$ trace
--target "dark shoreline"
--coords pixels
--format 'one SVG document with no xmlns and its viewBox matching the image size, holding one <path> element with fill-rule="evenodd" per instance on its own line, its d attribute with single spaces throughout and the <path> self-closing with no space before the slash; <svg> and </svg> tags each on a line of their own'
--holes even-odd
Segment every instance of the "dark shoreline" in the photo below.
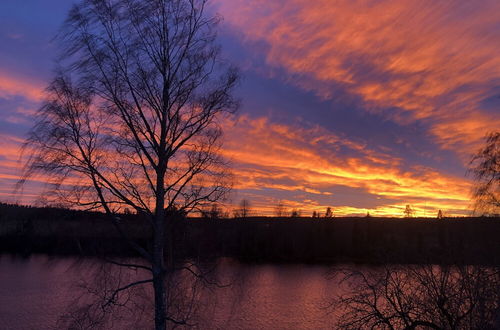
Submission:
<svg viewBox="0 0 500 330">
<path fill-rule="evenodd" d="M 323 264 L 353 263 L 362 264 L 415 264 L 419 263 L 436 264 L 471 264 L 500 265 L 500 218 L 399 219 L 395 218 L 256 218 L 234 219 L 199 219 L 190 218 L 171 221 L 170 229 L 173 238 L 170 248 L 176 260 L 194 259 L 209 260 L 226 257 L 249 263 L 290 263 Z M 102 213 L 74 211 L 52 208 L 34 208 L 0 204 L 0 252 L 23 256 L 40 253 L 57 256 L 111 256 L 136 257 L 135 253 L 125 243 L 109 220 Z M 122 215 L 120 220 L 126 233 L 135 241 L 147 246 L 150 229 L 134 215 Z"/>
</svg>

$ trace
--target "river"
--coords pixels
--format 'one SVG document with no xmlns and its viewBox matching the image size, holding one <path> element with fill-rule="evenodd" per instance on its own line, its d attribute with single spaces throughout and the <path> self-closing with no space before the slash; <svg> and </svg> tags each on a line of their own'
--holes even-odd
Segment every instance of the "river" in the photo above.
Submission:
<svg viewBox="0 0 500 330">
<path fill-rule="evenodd" d="M 230 260 L 223 260 L 216 263 L 208 277 L 211 283 L 196 286 L 196 293 L 191 292 L 192 281 L 186 288 L 195 298 L 196 304 L 189 305 L 192 311 L 189 318 L 189 323 L 193 328 L 206 329 L 325 329 L 334 327 L 335 315 L 330 306 L 334 297 L 341 292 L 341 285 L 330 277 L 331 267 L 306 265 L 279 265 L 245 264 Z M 61 317 L 77 306 L 75 298 L 82 296 L 83 302 L 86 298 L 81 288 L 90 284 L 95 277 L 96 266 L 101 263 L 94 260 L 78 260 L 74 258 L 51 258 L 41 255 L 24 258 L 2 255 L 0 259 L 0 329 L 53 329 L 61 326 Z M 127 317 L 112 322 L 105 328 L 149 328 L 147 303 L 138 304 L 145 310 L 141 323 L 127 323 Z M 137 315 L 133 307 L 128 309 L 122 309 L 121 313 Z M 171 295 L 172 302 L 179 298 L 174 291 Z M 177 281 L 176 288 L 184 288 Z"/>
</svg>

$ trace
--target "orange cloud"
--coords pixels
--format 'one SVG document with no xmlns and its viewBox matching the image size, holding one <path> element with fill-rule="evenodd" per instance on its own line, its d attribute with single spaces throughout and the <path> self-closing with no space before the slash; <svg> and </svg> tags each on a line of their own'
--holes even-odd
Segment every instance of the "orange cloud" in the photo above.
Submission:
<svg viewBox="0 0 500 330">
<path fill-rule="evenodd" d="M 318 125 L 312 125 L 305 122 L 295 126 L 274 123 L 263 117 L 257 118 L 243 116 L 235 120 L 229 120 L 224 123 L 226 134 L 226 142 L 222 151 L 224 155 L 232 160 L 236 179 L 234 187 L 240 195 L 251 200 L 256 214 L 272 215 L 278 200 L 282 201 L 288 209 L 301 209 L 304 215 L 308 215 L 314 211 L 324 212 L 327 206 L 334 206 L 335 215 L 362 215 L 368 213 L 377 216 L 402 216 L 405 204 L 411 204 L 419 215 L 433 215 L 439 209 L 458 215 L 464 213 L 469 204 L 469 194 L 470 184 L 466 179 L 444 175 L 435 169 L 415 166 L 409 170 L 402 170 L 402 160 L 386 152 L 371 150 L 361 141 L 356 141 L 333 133 Z M 3 188 L 0 192 L 0 200 L 17 197 L 12 194 L 15 182 L 20 179 L 19 148 L 23 140 L 17 137 L 4 134 L 0 136 L 0 178 Z M 350 201 L 339 203 L 342 193 L 333 191 L 331 187 L 352 188 L 358 191 L 350 197 Z M 370 207 L 356 206 L 366 195 L 380 200 L 377 206 Z M 26 204 L 33 202 L 38 195 L 31 189 L 29 194 L 21 196 Z M 39 177 L 34 181 L 35 185 L 51 181 L 47 178 Z M 273 190 L 272 196 L 266 196 L 263 190 Z M 347 148 L 352 156 L 344 157 L 343 153 Z M 290 192 L 296 197 L 290 199 Z"/>
<path fill-rule="evenodd" d="M 283 0 L 271 1 L 217 0 L 217 7 L 229 25 L 251 43 L 264 42 L 266 47 L 255 48 L 264 52 L 268 64 L 285 68 L 293 75 L 296 85 L 315 91 L 324 98 L 330 98 L 338 87 L 362 99 L 367 110 L 382 114 L 401 124 L 419 120 L 429 124 L 430 132 L 441 146 L 452 149 L 459 153 L 468 153 L 476 148 L 485 132 L 500 128 L 500 115 L 483 110 L 481 102 L 498 93 L 497 84 L 500 74 L 500 31 L 497 26 L 500 21 L 500 2 L 491 0 L 477 2 L 449 0 L 439 1 L 398 1 L 342 0 L 333 2 L 328 0 Z"/>
<path fill-rule="evenodd" d="M 414 206 L 418 215 L 430 215 L 440 209 L 447 210 L 452 214 L 464 214 L 469 204 L 470 182 L 463 178 L 446 175 L 433 168 L 415 166 L 408 170 L 403 170 L 401 160 L 386 153 L 370 150 L 357 141 L 351 141 L 344 137 L 337 136 L 318 126 L 306 128 L 273 123 L 264 118 L 253 119 L 244 115 L 236 122 L 226 123 L 226 142 L 223 153 L 233 161 L 238 181 L 234 187 L 240 191 L 260 191 L 271 189 L 286 192 L 306 193 L 316 195 L 318 199 L 330 201 L 330 205 L 337 205 L 338 195 L 331 193 L 330 188 L 339 186 L 358 189 L 368 195 L 381 199 L 380 205 L 372 209 L 355 207 L 351 205 L 341 205 L 335 208 L 338 215 L 362 214 L 369 212 L 373 215 L 386 216 L 401 216 L 406 203 Z M 329 205 L 316 202 L 286 200 L 288 204 L 307 211 L 322 210 Z M 266 214 L 270 214 L 279 197 L 275 197 L 272 201 L 258 203 L 260 211 Z M 340 153 L 340 148 L 348 148 L 356 154 L 346 158 Z M 361 192 L 357 195 L 352 196 L 352 203 L 356 204 L 356 199 L 363 197 Z M 390 204 L 385 204 L 384 200 L 392 200 Z M 276 196 L 282 195 L 277 191 Z"/>
</svg>

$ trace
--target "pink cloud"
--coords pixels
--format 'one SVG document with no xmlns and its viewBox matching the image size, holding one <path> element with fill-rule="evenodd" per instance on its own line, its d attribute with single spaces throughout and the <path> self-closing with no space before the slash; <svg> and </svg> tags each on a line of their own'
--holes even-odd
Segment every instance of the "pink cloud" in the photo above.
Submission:
<svg viewBox="0 0 500 330">
<path fill-rule="evenodd" d="M 32 101 L 38 101 L 42 100 L 44 87 L 42 83 L 39 82 L 34 79 L 30 79 L 9 74 L 0 71 L 0 97 L 5 98 L 9 98 L 15 96 L 19 96 L 23 97 Z"/>
<path fill-rule="evenodd" d="M 500 76 L 500 31 L 497 26 L 500 21 L 500 2 L 491 0 L 474 2 L 448 0 L 444 1 L 373 1 L 285 0 L 269 1 L 219 0 L 216 5 L 230 27 L 243 36 L 248 43 L 265 42 L 267 47 L 254 48 L 264 53 L 267 63 L 272 67 L 281 67 L 300 78 L 291 79 L 300 87 L 314 91 L 323 98 L 331 98 L 334 86 L 341 86 L 350 93 L 361 97 L 367 110 L 382 115 L 403 125 L 419 120 L 430 124 L 429 132 L 442 147 L 452 149 L 459 153 L 469 153 L 475 149 L 485 132 L 500 128 L 500 116 L 483 110 L 481 104 L 483 100 L 497 93 L 494 89 Z"/>
</svg>

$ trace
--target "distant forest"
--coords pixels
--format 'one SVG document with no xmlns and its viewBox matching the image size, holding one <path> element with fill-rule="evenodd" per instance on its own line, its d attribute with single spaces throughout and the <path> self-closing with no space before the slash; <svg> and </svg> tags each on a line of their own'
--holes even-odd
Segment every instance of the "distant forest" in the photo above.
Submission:
<svg viewBox="0 0 500 330">
<path fill-rule="evenodd" d="M 186 218 L 178 214 L 170 214 L 165 221 L 173 239 L 166 243 L 174 259 L 178 261 L 189 259 L 212 259 L 222 257 L 230 257 L 249 262 L 354 263 L 461 263 L 500 264 L 500 218 L 494 217 L 427 219 L 422 218 L 402 219 L 393 218 L 356 217 L 331 218 L 251 217 L 228 219 L 216 219 L 208 217 Z M 111 221 L 103 213 L 78 211 L 56 208 L 42 208 L 0 204 L 0 253 L 13 253 L 27 256 L 33 253 L 45 253 L 59 255 L 103 256 L 110 255 L 134 256 L 135 252 L 126 245 Z M 123 214 L 117 216 L 128 238 L 143 244 L 148 244 L 152 232 L 140 215 Z"/>
</svg>

